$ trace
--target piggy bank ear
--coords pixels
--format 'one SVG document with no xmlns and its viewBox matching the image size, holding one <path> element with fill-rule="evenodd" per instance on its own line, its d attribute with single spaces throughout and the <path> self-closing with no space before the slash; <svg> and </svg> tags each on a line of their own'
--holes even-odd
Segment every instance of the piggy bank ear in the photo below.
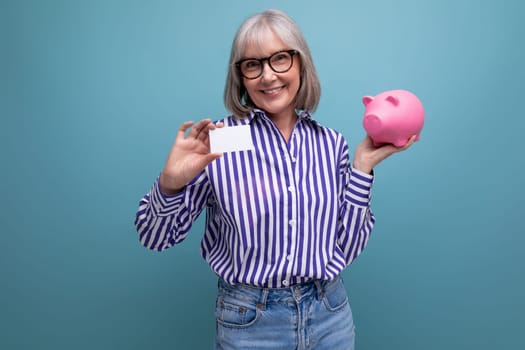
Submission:
<svg viewBox="0 0 525 350">
<path fill-rule="evenodd" d="M 398 98 L 397 98 L 393 96 L 389 95 L 386 99 L 386 101 L 388 101 L 394 105 L 394 106 L 398 106 L 399 102 Z"/>
<path fill-rule="evenodd" d="M 363 104 L 366 106 L 371 102 L 373 101 L 373 97 L 371 96 L 364 96 L 362 100 Z"/>
</svg>

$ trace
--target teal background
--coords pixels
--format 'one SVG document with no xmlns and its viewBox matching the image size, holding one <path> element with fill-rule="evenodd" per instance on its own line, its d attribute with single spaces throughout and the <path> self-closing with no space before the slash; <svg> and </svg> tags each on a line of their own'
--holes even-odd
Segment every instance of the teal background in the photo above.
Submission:
<svg viewBox="0 0 525 350">
<path fill-rule="evenodd" d="M 303 30 L 311 48 L 324 90 L 315 119 L 344 133 L 352 149 L 363 139 L 361 96 L 396 88 L 412 89 L 422 100 L 426 109 L 426 123 L 420 141 L 408 151 L 388 159 L 377 167 L 372 204 L 378 222 L 366 251 L 344 274 L 357 326 L 357 349 L 522 349 L 525 320 L 524 203 L 525 158 L 523 154 L 525 57 L 525 6 L 521 0 L 271 1 L 71 1 L 5 0 L 0 3 L 1 164 L 0 349 L 211 349 L 213 336 L 216 278 L 198 253 L 204 217 L 199 218 L 186 242 L 163 253 L 150 252 L 139 244 L 132 222 L 139 199 L 147 192 L 160 171 L 180 122 L 207 117 L 216 119 L 225 116 L 222 96 L 230 45 L 235 31 L 245 17 L 267 8 L 279 8 L 289 13 Z"/>
</svg>

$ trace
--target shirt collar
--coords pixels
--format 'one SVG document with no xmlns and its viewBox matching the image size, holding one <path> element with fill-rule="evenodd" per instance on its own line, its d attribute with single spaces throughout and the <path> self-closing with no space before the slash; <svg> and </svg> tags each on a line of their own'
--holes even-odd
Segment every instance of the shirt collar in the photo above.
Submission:
<svg viewBox="0 0 525 350">
<path fill-rule="evenodd" d="M 255 108 L 250 111 L 250 112 L 247 118 L 246 119 L 246 124 L 247 124 L 251 123 L 254 118 L 257 117 L 266 116 L 267 118 L 266 112 L 260 109 Z M 306 111 L 300 111 L 298 112 L 299 120 L 303 120 L 314 121 L 311 115 L 308 111 L 304 110 Z"/>
</svg>

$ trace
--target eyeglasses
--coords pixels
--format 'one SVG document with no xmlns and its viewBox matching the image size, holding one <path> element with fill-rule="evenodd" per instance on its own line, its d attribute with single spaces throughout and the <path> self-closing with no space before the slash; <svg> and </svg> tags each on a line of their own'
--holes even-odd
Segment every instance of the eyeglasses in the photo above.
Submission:
<svg viewBox="0 0 525 350">
<path fill-rule="evenodd" d="M 272 70 L 277 73 L 284 73 L 291 69 L 293 62 L 293 56 L 299 52 L 295 50 L 283 50 L 275 53 L 268 57 L 258 59 L 256 58 L 249 58 L 243 59 L 235 63 L 236 66 L 244 77 L 248 79 L 255 79 L 261 76 L 263 72 L 263 65 L 266 60 Z"/>
</svg>

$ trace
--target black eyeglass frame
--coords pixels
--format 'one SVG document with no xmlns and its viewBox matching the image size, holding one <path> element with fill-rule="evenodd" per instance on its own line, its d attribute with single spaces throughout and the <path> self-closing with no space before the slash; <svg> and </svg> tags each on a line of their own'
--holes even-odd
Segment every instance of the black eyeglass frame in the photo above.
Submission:
<svg viewBox="0 0 525 350">
<path fill-rule="evenodd" d="M 262 74 L 264 69 L 264 62 L 267 61 L 269 66 L 274 72 L 279 73 L 284 73 L 288 71 L 292 68 L 293 64 L 293 59 L 295 55 L 299 53 L 297 50 L 291 49 L 289 50 L 282 50 L 278 51 L 267 57 L 261 58 L 248 58 L 242 59 L 236 62 L 235 65 L 243 77 L 251 80 L 259 78 Z M 271 63 L 270 59 L 276 55 L 284 52 L 288 53 L 291 57 L 290 67 L 285 70 L 281 71 L 275 70 Z M 249 60 L 254 60 L 259 62 L 261 66 L 260 72 L 257 76 L 253 77 L 248 77 L 244 75 L 241 68 L 241 64 L 246 61 L 251 61 Z"/>
</svg>

